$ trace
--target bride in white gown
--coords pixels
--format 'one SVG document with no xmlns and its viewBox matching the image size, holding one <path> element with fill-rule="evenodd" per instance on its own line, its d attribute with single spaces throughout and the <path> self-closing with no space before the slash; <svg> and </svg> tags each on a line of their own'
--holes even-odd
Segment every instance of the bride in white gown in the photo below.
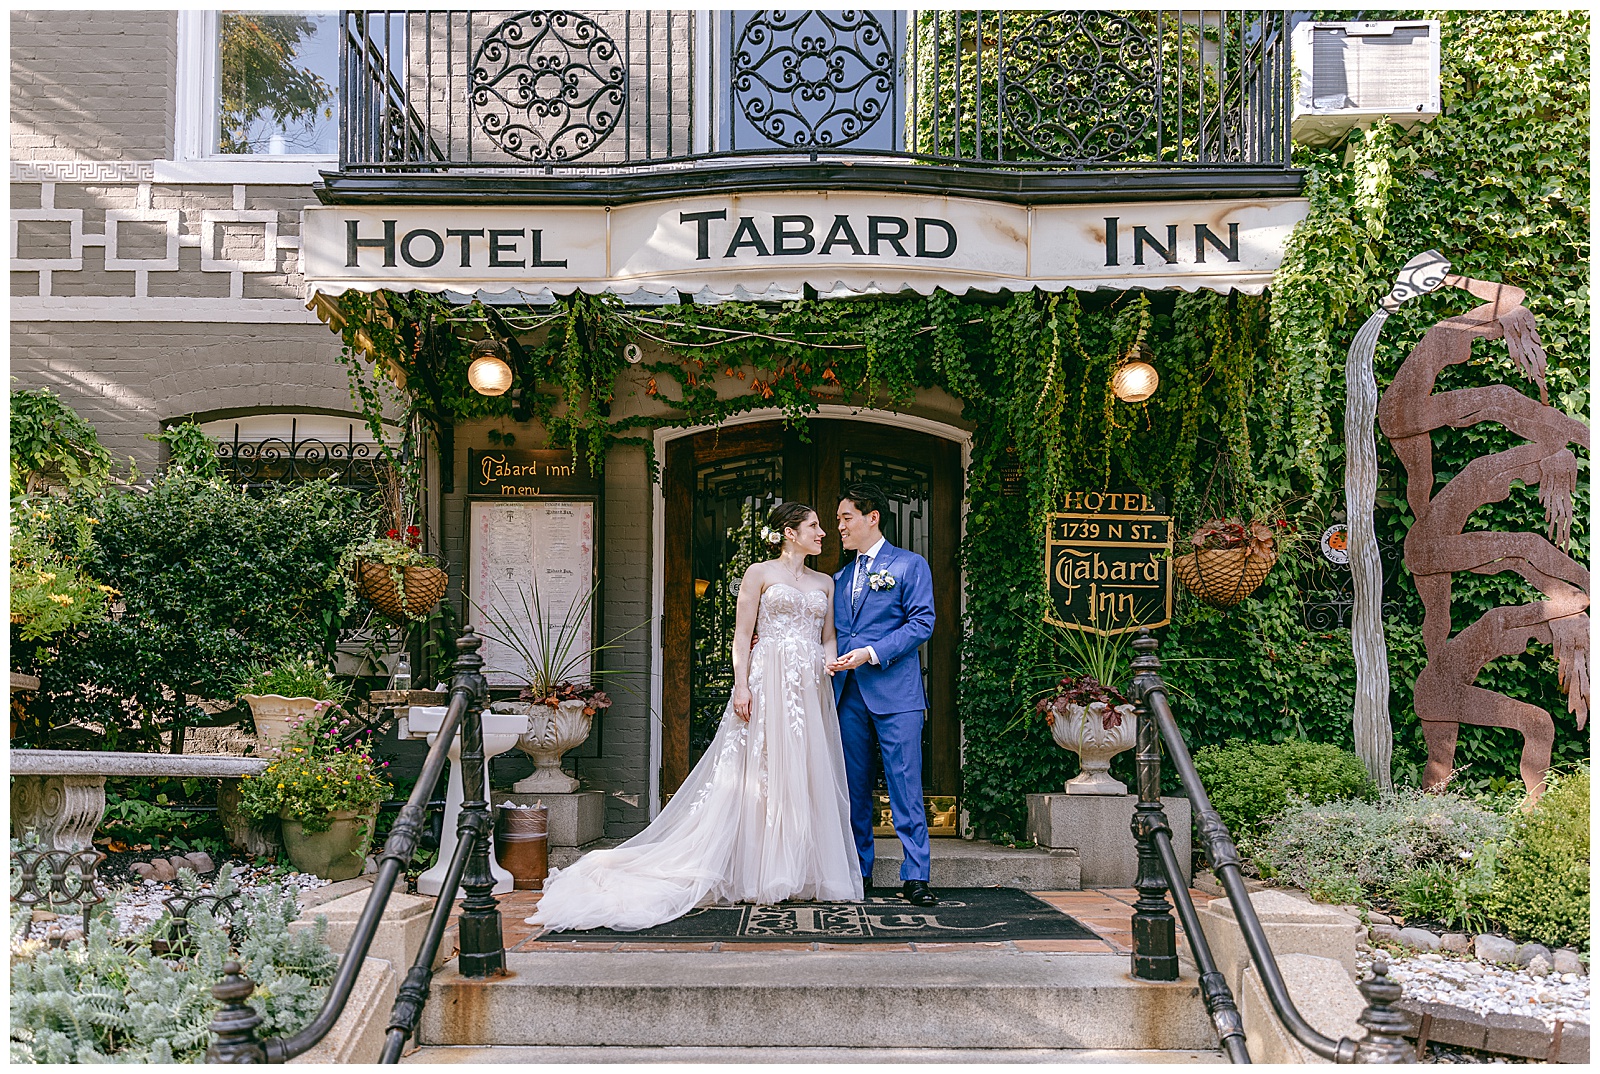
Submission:
<svg viewBox="0 0 1600 1074">
<path fill-rule="evenodd" d="M 735 688 L 715 738 L 675 796 L 647 828 L 616 848 L 594 851 L 566 869 L 551 869 L 535 914 L 526 920 L 550 931 L 597 928 L 637 931 L 671 920 L 702 904 L 747 902 L 769 904 L 786 899 L 861 900 L 864 887 L 851 831 L 847 786 L 834 692 L 825 666 L 835 658 L 832 578 L 805 567 L 806 556 L 820 554 L 823 532 L 815 510 L 793 503 L 775 508 L 763 533 L 779 550 L 776 558 L 750 566 L 740 585 L 733 650 Z"/>
</svg>

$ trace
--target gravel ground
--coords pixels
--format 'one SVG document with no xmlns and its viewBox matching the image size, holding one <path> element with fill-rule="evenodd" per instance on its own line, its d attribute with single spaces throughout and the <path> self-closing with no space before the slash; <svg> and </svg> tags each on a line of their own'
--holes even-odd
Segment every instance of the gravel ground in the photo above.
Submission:
<svg viewBox="0 0 1600 1074">
<path fill-rule="evenodd" d="M 1587 975 L 1550 973 L 1539 977 L 1524 968 L 1514 969 L 1449 954 L 1426 952 L 1401 956 L 1390 955 L 1390 976 L 1402 985 L 1408 997 L 1462 1007 L 1480 1015 L 1495 1013 L 1525 1015 L 1541 1019 L 1550 1028 L 1556 1021 L 1590 1023 L 1590 982 Z M 1363 978 L 1369 973 L 1372 953 L 1362 949 L 1357 955 L 1358 967 Z"/>
<path fill-rule="evenodd" d="M 113 911 L 120 934 L 127 935 L 139 932 L 158 921 L 166 911 L 164 900 L 182 892 L 182 888 L 175 882 L 161 882 L 140 879 L 131 870 L 132 862 L 145 861 L 160 855 L 128 852 L 109 856 L 101 865 L 99 872 L 102 888 L 114 904 Z M 239 890 L 248 891 L 275 883 L 291 883 L 306 892 L 327 885 L 329 881 L 311 874 L 282 871 L 241 861 L 233 861 L 233 880 Z M 13 947 L 24 939 L 33 940 L 46 939 L 53 925 L 59 929 L 77 928 L 81 921 L 75 914 L 62 914 L 59 921 L 35 921 L 26 936 L 13 937 Z M 216 871 L 200 878 L 200 892 L 211 893 Z"/>
</svg>

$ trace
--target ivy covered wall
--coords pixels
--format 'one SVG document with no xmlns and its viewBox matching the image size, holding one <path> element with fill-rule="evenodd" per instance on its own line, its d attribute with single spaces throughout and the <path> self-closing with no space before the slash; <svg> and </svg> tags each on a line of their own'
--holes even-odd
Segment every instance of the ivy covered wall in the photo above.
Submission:
<svg viewBox="0 0 1600 1074">
<path fill-rule="evenodd" d="M 1405 135 L 1390 126 L 1352 137 L 1348 151 L 1298 152 L 1312 205 L 1267 296 L 1123 292 L 864 298 L 860 300 L 635 308 L 581 294 L 540 311 L 450 307 L 430 295 L 347 295 L 341 303 L 347 360 L 358 396 L 378 399 L 374 372 L 405 384 L 410 407 L 436 427 L 511 414 L 512 399 L 478 397 L 464 382 L 471 340 L 488 332 L 511 341 L 527 418 L 599 465 L 611 444 L 648 444 L 651 427 L 711 423 L 746 410 L 779 407 L 798 423 L 820 401 L 905 409 L 929 389 L 949 392 L 975 430 L 963 550 L 967 604 L 960 709 L 965 739 L 964 802 L 979 831 L 993 837 L 1021 836 L 1025 794 L 1059 786 L 1076 764 L 1038 722 L 1015 719 L 1028 694 L 1029 628 L 1043 610 L 1042 519 L 1068 489 L 1134 486 L 1166 496 L 1181 533 L 1216 513 L 1286 520 L 1310 538 L 1342 507 L 1342 367 L 1350 339 L 1407 258 L 1430 247 L 1443 251 L 1462 273 L 1526 288 L 1549 354 L 1552 403 L 1588 419 L 1588 15 L 1583 12 L 1441 12 L 1445 115 Z M 1305 542 L 1287 550 L 1263 589 L 1227 615 L 1181 599 L 1162 648 L 1190 744 L 1303 737 L 1349 745 L 1353 676 L 1348 630 L 1308 630 L 1301 607 L 1313 560 Z M 1391 652 L 1397 781 L 1416 781 L 1424 754 L 1408 691 L 1421 662 L 1421 604 L 1401 571 L 1386 624 Z M 1540 649 L 1487 667 L 1479 684 L 1543 705 L 1556 716 L 1558 764 L 1588 752 L 1558 692 L 1552 654 Z M 1464 727 L 1457 756 L 1467 782 L 1497 787 L 1515 779 L 1521 737 L 1510 731 Z M 1377 358 L 1380 389 L 1429 324 L 1465 308 L 1459 291 L 1408 304 L 1386 327 Z M 1148 404 L 1122 404 L 1109 391 L 1113 365 L 1142 338 L 1163 381 Z M 1455 587 L 1458 626 L 1495 604 L 1531 600 L 1514 577 L 1466 578 Z M 1498 426 L 1435 435 L 1440 476 L 1506 443 Z M 650 356 L 637 372 L 654 408 L 612 407 L 625 343 L 644 343 Z M 1480 344 L 1483 361 L 1450 370 L 1440 387 L 1518 380 L 1498 343 Z M 1512 531 L 1542 527 L 1534 491 L 1522 490 L 1472 523 Z M 1380 502 L 1379 535 L 1398 542 L 1409 523 L 1398 486 Z M 1580 482 L 1573 554 L 1586 562 L 1588 481 Z"/>
</svg>

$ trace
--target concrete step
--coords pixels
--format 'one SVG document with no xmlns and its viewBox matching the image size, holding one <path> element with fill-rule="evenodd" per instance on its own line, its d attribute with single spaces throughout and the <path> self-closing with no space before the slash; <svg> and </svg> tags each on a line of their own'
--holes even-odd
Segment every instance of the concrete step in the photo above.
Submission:
<svg viewBox="0 0 1600 1074">
<path fill-rule="evenodd" d="M 983 842 L 943 838 L 930 841 L 932 888 L 1005 886 L 1032 891 L 1057 891 L 1080 890 L 1080 861 L 1076 850 L 1053 850 L 1010 848 Z M 897 837 L 880 837 L 875 840 L 874 885 L 899 888 L 904 851 Z"/>
<path fill-rule="evenodd" d="M 558 1047 L 740 1048 L 757 1042 L 766 1047 L 889 1049 L 1137 1049 L 1209 1051 L 1218 1047 L 1192 975 L 1165 985 L 1133 981 L 1127 955 L 1060 953 L 964 945 L 923 952 L 854 950 L 701 952 L 564 950 L 508 953 L 506 978 L 468 981 L 448 966 L 436 976 L 417 1040 L 430 1045 L 530 1045 Z"/>
<path fill-rule="evenodd" d="M 1038 1049 L 849 1048 L 737 1047 L 719 1048 L 695 1047 L 654 1048 L 648 1047 L 425 1046 L 402 1058 L 401 1063 L 474 1064 L 526 1063 L 533 1064 L 666 1064 L 689 1063 L 719 1064 L 776 1063 L 803 1064 L 980 1064 L 1158 1064 L 1225 1063 L 1227 1058 L 1220 1051 L 1180 1050 Z"/>
</svg>

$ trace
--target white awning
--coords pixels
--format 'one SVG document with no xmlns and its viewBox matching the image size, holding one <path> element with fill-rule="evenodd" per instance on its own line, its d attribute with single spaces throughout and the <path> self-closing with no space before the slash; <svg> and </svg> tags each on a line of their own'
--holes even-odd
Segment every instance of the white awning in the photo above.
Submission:
<svg viewBox="0 0 1600 1074">
<path fill-rule="evenodd" d="M 780 192 L 664 199 L 621 206 L 317 206 L 302 211 L 302 265 L 308 296 L 333 297 L 349 289 L 504 294 L 508 292 L 698 294 L 837 292 L 1049 290 L 1115 288 L 1262 291 L 1279 263 L 1291 230 L 1308 212 L 1306 199 L 1132 202 L 1028 207 L 974 199 L 890 193 Z"/>
</svg>

